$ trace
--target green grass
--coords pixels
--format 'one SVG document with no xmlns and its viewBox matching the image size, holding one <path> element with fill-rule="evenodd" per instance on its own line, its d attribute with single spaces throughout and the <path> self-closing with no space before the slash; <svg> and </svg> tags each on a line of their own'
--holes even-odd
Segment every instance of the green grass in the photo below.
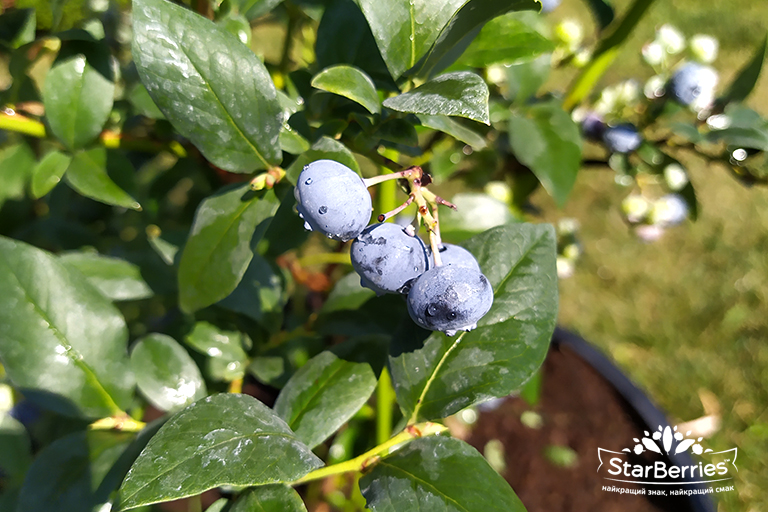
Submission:
<svg viewBox="0 0 768 512">
<path fill-rule="evenodd" d="M 548 221 L 569 215 L 582 221 L 581 239 L 586 250 L 573 278 L 561 282 L 560 323 L 575 330 L 610 354 L 676 423 L 698 418 L 715 409 L 722 418 L 722 428 L 707 442 L 714 450 L 738 447 L 736 492 L 718 494 L 720 511 L 768 511 L 768 274 L 768 188 L 744 188 L 722 168 L 705 165 L 703 160 L 688 157 L 687 164 L 701 204 L 700 220 L 669 230 L 661 240 L 648 245 L 636 239 L 621 220 L 619 204 L 629 190 L 615 185 L 612 171 L 582 171 L 569 204 L 560 212 L 541 190 L 533 198 L 535 204 L 544 206 Z M 643 80 L 651 74 L 638 54 L 642 44 L 654 37 L 654 27 L 670 22 L 686 34 L 705 33 L 719 37 L 722 49 L 716 63 L 725 84 L 748 58 L 768 27 L 768 5 L 762 0 L 737 0 L 714 2 L 678 0 L 654 4 L 615 64 L 601 82 L 603 86 L 633 76 Z M 768 72 L 764 73 L 748 104 L 768 117 Z M 555 18 L 574 17 L 587 22 L 583 2 L 566 0 Z M 629 4 L 625 1 L 616 2 L 621 8 Z"/>
</svg>

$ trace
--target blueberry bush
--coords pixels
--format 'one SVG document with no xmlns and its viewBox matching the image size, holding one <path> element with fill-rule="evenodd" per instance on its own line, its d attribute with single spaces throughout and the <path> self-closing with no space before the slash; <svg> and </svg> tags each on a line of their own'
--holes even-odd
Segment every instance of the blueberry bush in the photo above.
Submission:
<svg viewBox="0 0 768 512">
<path fill-rule="evenodd" d="M 558 275 L 566 278 L 579 254 L 578 223 L 566 219 L 557 227 L 537 222 L 529 197 L 541 185 L 560 206 L 566 202 L 580 169 L 595 165 L 615 171 L 629 227 L 648 240 L 698 213 L 695 191 L 678 153 L 695 152 L 749 186 L 767 182 L 768 121 L 742 103 L 757 82 L 766 52 L 765 44 L 726 88 L 712 66 L 718 42 L 701 35 L 689 39 L 665 24 L 641 51 L 654 76 L 642 87 L 634 80 L 594 89 L 653 0 L 636 0 L 621 14 L 603 0 L 587 0 L 600 31 L 587 39 L 572 22 L 550 27 L 537 0 L 164 0 L 40 2 L 18 0 L 0 16 L 0 511 L 151 510 L 185 497 L 190 511 L 301 511 L 323 502 L 340 510 L 524 511 L 513 490 L 472 446 L 450 436 L 442 420 L 466 408 L 519 390 L 535 375 L 546 354 L 557 316 Z M 557 87 L 544 87 L 551 70 L 572 75 Z"/>
</svg>

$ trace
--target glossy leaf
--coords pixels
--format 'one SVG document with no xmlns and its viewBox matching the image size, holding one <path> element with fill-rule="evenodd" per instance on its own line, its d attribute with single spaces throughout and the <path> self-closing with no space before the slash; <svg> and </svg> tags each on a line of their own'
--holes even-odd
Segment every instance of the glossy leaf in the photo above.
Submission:
<svg viewBox="0 0 768 512">
<path fill-rule="evenodd" d="M 130 358 L 131 367 L 135 375 L 138 389 L 157 409 L 170 411 L 184 407 L 206 396 L 206 388 L 201 374 L 195 362 L 183 347 L 171 337 L 163 334 L 153 333 L 138 340 L 132 348 Z"/>
<path fill-rule="evenodd" d="M 354 415 L 366 403 L 376 386 L 376 378 L 369 364 L 346 361 L 327 351 L 316 356 L 294 374 L 285 386 L 278 397 L 274 407 L 276 414 L 286 421 L 299 439 L 312 448 L 324 441 Z"/>
<path fill-rule="evenodd" d="M 195 495 L 222 485 L 245 486 L 291 482 L 322 465 L 321 461 L 306 447 L 274 412 L 253 397 L 237 394 L 217 394 L 194 403 L 170 419 L 149 442 L 128 473 L 121 487 L 119 501 L 121 510 Z"/>
<path fill-rule="evenodd" d="M 80 149 L 92 142 L 100 133 L 112 110 L 115 86 L 114 82 L 112 58 L 107 47 L 98 43 L 83 41 L 65 41 L 57 58 L 47 75 L 42 91 L 46 117 L 54 135 L 70 150 Z"/>
<path fill-rule="evenodd" d="M 243 335 L 236 331 L 224 331 L 207 322 L 197 322 L 191 333 L 185 338 L 185 342 L 196 350 L 210 356 L 209 366 L 212 376 L 220 380 L 231 381 L 240 378 L 244 375 L 247 360 L 247 356 L 243 348 Z"/>
<path fill-rule="evenodd" d="M 525 507 L 505 480 L 493 469 L 479 452 L 461 440 L 440 436 L 433 436 L 414 440 L 390 456 L 376 463 L 372 470 L 360 479 L 360 488 L 369 508 L 374 512 L 395 512 L 411 510 L 454 512 L 525 512 Z"/>
<path fill-rule="evenodd" d="M 485 24 L 498 16 L 510 11 L 532 10 L 537 12 L 540 8 L 540 4 L 533 0 L 470 0 L 463 5 L 441 32 L 438 38 L 421 64 L 417 66 L 419 70 L 418 75 L 424 77 L 432 76 L 454 63 L 462 54 L 478 35 Z"/>
<path fill-rule="evenodd" d="M 536 94 L 539 89 L 546 81 L 551 70 L 551 60 L 550 55 L 542 55 L 542 56 L 530 61 L 515 64 L 505 68 L 508 85 L 508 90 L 504 91 L 506 96 L 514 100 L 514 103 L 518 105 L 524 105 L 526 101 Z"/>
<path fill-rule="evenodd" d="M 513 13 L 493 19 L 485 25 L 478 35 L 459 59 L 460 64 L 472 67 L 486 67 L 492 64 L 505 64 L 528 60 L 555 49 L 555 44 L 544 36 L 534 27 L 524 21 L 518 16 Z"/>
<path fill-rule="evenodd" d="M 0 15 L 0 44 L 9 48 L 15 49 L 35 40 L 36 18 L 36 14 L 35 9 L 31 8 L 26 9 L 21 9 L 9 10 Z"/>
<path fill-rule="evenodd" d="M 253 20 L 271 11 L 275 7 L 283 0 L 235 0 L 233 3 L 237 5 L 240 12 L 249 20 Z"/>
<path fill-rule="evenodd" d="M 273 190 L 253 192 L 247 183 L 225 189 L 205 199 L 198 208 L 185 246 L 181 256 L 178 274 L 180 308 L 186 312 L 193 312 L 221 300 L 234 291 L 246 271 L 253 256 L 251 245 L 253 239 L 260 238 L 280 204 Z"/>
<path fill-rule="evenodd" d="M 312 79 L 311 85 L 316 88 L 345 97 L 362 105 L 372 114 L 380 113 L 381 109 L 380 100 L 374 84 L 370 77 L 358 68 L 346 65 L 337 65 L 323 70 Z"/>
<path fill-rule="evenodd" d="M 279 330 L 282 323 L 283 309 L 288 299 L 285 289 L 285 279 L 279 269 L 274 267 L 265 259 L 256 253 L 237 288 L 228 296 L 217 304 L 222 307 L 242 314 L 252 319 L 272 332 Z"/>
<path fill-rule="evenodd" d="M 300 154 L 310 149 L 310 145 L 308 141 L 286 123 L 284 123 L 280 133 L 279 141 L 281 149 L 286 152 L 296 155 Z"/>
<path fill-rule="evenodd" d="M 214 164 L 229 171 L 244 173 L 268 168 L 280 162 L 279 134 L 283 120 L 274 85 L 261 60 L 227 30 L 192 12 L 165 0 L 133 0 L 133 40 L 132 53 L 142 81 L 156 105 L 180 133 L 189 139 Z"/>
<path fill-rule="evenodd" d="M 397 79 L 406 71 L 411 68 L 425 55 L 437 38 L 441 31 L 466 0 L 394 0 L 390 2 L 382 2 L 378 0 L 356 0 L 367 20 L 382 56 L 393 78 Z"/>
<path fill-rule="evenodd" d="M 130 92 L 128 96 L 128 99 L 133 106 L 136 112 L 151 119 L 163 119 L 164 117 L 162 113 L 153 101 L 144 85 L 140 83 L 137 83 Z"/>
<path fill-rule="evenodd" d="M 469 145 L 475 150 L 480 150 L 485 149 L 487 145 L 483 136 L 455 120 L 445 116 L 418 115 L 417 117 L 423 126 L 446 133 L 456 139 Z"/>
<path fill-rule="evenodd" d="M 127 165 L 132 170 L 131 163 L 117 153 L 109 152 L 104 148 L 97 147 L 76 153 L 66 171 L 65 179 L 72 188 L 82 195 L 103 203 L 137 210 L 141 210 L 141 205 L 127 192 L 114 181 L 109 171 L 125 174 Z"/>
<path fill-rule="evenodd" d="M 345 165 L 356 172 L 360 172 L 358 164 L 351 152 L 341 143 L 329 137 L 321 137 L 312 146 L 309 151 L 305 152 L 296 159 L 286 171 L 287 177 L 290 182 L 295 185 L 296 181 L 304 166 L 318 159 L 328 159 L 336 161 Z"/>
<path fill-rule="evenodd" d="M 91 252 L 72 252 L 59 255 L 60 260 L 66 265 L 77 270 L 83 274 L 90 283 L 106 297 L 113 301 L 136 300 L 151 297 L 153 292 L 142 277 L 138 266 L 123 259 L 105 256 Z"/>
<path fill-rule="evenodd" d="M 456 116 L 472 119 L 490 125 L 488 103 L 489 91 L 487 86 L 481 77 L 471 72 L 461 71 L 441 75 L 408 92 L 386 99 L 383 103 L 385 107 L 402 112 L 418 114 Z"/>
<path fill-rule="evenodd" d="M 509 137 L 511 146 L 516 158 L 533 172 L 547 191 L 555 200 L 560 207 L 565 203 L 575 183 L 576 177 L 581 164 L 581 138 L 578 126 L 567 112 L 558 103 L 551 102 L 536 105 L 513 114 L 509 122 Z"/>
<path fill-rule="evenodd" d="M 35 164 L 35 157 L 28 145 L 24 142 L 6 147 L 0 150 L 0 207 L 6 199 L 21 199 L 24 195 L 25 186 L 32 174 Z"/>
<path fill-rule="evenodd" d="M 0 305 L 0 358 L 12 383 L 25 391 L 25 395 L 46 407 L 67 415 L 83 415 L 89 417 L 103 417 L 116 413 L 131 403 L 134 380 L 129 368 L 126 350 L 127 332 L 125 322 L 116 308 L 84 279 L 80 273 L 69 269 L 50 254 L 23 243 L 0 237 L 0 282 L 4 283 Z"/>
<path fill-rule="evenodd" d="M 542 224 L 512 224 L 493 228 L 464 242 L 464 246 L 474 254 L 494 290 L 494 303 L 489 313 L 479 321 L 476 329 L 453 337 L 422 330 L 412 324 L 406 324 L 407 329 L 395 335 L 390 351 L 389 365 L 399 404 L 405 415 L 413 420 L 444 418 L 468 406 L 496 397 L 504 396 L 517 389 L 533 376 L 545 357 L 556 319 L 558 294 L 555 264 L 556 242 L 553 226 Z"/>
<path fill-rule="evenodd" d="M 47 512 L 53 510 L 60 512 L 79 512 L 96 508 L 109 501 L 109 493 L 115 489 L 105 489 L 100 485 L 118 459 L 128 446 L 135 435 L 125 433 L 102 431 L 81 431 L 60 438 L 40 452 L 31 466 L 21 490 L 16 512 Z"/>
<path fill-rule="evenodd" d="M 35 167 L 32 174 L 31 191 L 33 197 L 38 198 L 43 197 L 55 187 L 60 181 L 71 162 L 72 157 L 59 151 L 54 150 L 46 154 Z"/>
<path fill-rule="evenodd" d="M 725 94 L 719 101 L 724 103 L 744 101 L 750 94 L 753 90 L 759 78 L 768 50 L 768 36 L 764 36 L 761 43 L 750 60 L 740 71 L 729 87 Z"/>
<path fill-rule="evenodd" d="M 242 493 L 229 510 L 229 512 L 306 512 L 303 500 L 293 488 L 282 484 L 272 484 L 252 488 Z"/>
<path fill-rule="evenodd" d="M 337 281 L 333 289 L 324 303 L 320 311 L 320 315 L 327 314 L 337 311 L 356 309 L 373 297 L 375 296 L 375 292 L 369 288 L 365 288 L 361 284 L 360 276 L 355 272 L 351 272 Z"/>
</svg>

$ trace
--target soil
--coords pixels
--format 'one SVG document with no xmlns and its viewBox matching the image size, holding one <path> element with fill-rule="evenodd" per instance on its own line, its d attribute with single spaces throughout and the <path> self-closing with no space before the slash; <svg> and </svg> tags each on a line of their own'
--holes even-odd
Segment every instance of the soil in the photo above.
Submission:
<svg viewBox="0 0 768 512">
<path fill-rule="evenodd" d="M 604 485 L 617 485 L 598 475 L 598 447 L 619 451 L 631 445 L 633 438 L 640 438 L 646 428 L 607 381 L 567 347 L 553 345 L 545 361 L 540 399 L 534 407 L 518 397 L 505 399 L 493 411 L 481 411 L 478 420 L 466 440 L 482 453 L 490 440 L 501 440 L 505 449 L 506 470 L 503 475 L 517 493 L 529 512 L 596 512 L 609 511 L 632 512 L 685 511 L 690 510 L 686 500 L 678 497 L 654 497 L 602 491 Z M 573 466 L 567 467 L 557 466 L 545 456 L 545 450 L 552 445 L 569 447 L 579 455 Z M 531 410 L 539 414 L 544 421 L 539 429 L 526 427 L 520 419 L 522 413 Z M 622 487 L 638 489 L 631 484 L 621 483 Z"/>
</svg>

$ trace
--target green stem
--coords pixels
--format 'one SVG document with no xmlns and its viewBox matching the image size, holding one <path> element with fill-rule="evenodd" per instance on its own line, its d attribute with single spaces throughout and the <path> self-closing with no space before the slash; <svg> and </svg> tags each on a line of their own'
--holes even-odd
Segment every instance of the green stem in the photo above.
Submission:
<svg viewBox="0 0 768 512">
<path fill-rule="evenodd" d="M 88 428 L 91 430 L 118 430 L 124 432 L 139 432 L 146 427 L 146 423 L 134 419 L 122 412 L 113 416 L 100 419 L 90 424 Z"/>
<path fill-rule="evenodd" d="M 365 470 L 381 458 L 387 455 L 397 447 L 414 439 L 439 434 L 448 430 L 445 426 L 430 422 L 426 422 L 409 426 L 404 430 L 387 441 L 357 457 L 348 461 L 315 470 L 289 484 L 294 486 L 336 475 L 345 473 Z"/>
<path fill-rule="evenodd" d="M 0 129 L 8 131 L 11 131 L 34 137 L 41 138 L 46 137 L 46 130 L 44 124 L 35 120 L 19 115 L 0 114 Z"/>
<path fill-rule="evenodd" d="M 393 408 L 395 401 L 395 395 L 390 376 L 386 367 L 384 367 L 380 375 L 376 392 L 376 438 L 378 444 L 383 444 L 388 440 L 391 434 L 393 426 Z"/>
<path fill-rule="evenodd" d="M 648 9 L 655 0 L 635 0 L 621 21 L 611 33 L 601 40 L 589 64 L 585 67 L 572 84 L 563 102 L 563 108 L 570 111 L 583 100 L 591 91 L 600 78 L 610 66 L 618 55 L 620 48 Z"/>
<path fill-rule="evenodd" d="M 288 15 L 288 19 L 285 38 L 279 67 L 280 73 L 285 76 L 288 73 L 291 62 L 291 53 L 293 45 L 293 41 L 296 31 L 300 24 L 299 12 L 293 5 L 288 2 L 284 2 Z"/>
</svg>

